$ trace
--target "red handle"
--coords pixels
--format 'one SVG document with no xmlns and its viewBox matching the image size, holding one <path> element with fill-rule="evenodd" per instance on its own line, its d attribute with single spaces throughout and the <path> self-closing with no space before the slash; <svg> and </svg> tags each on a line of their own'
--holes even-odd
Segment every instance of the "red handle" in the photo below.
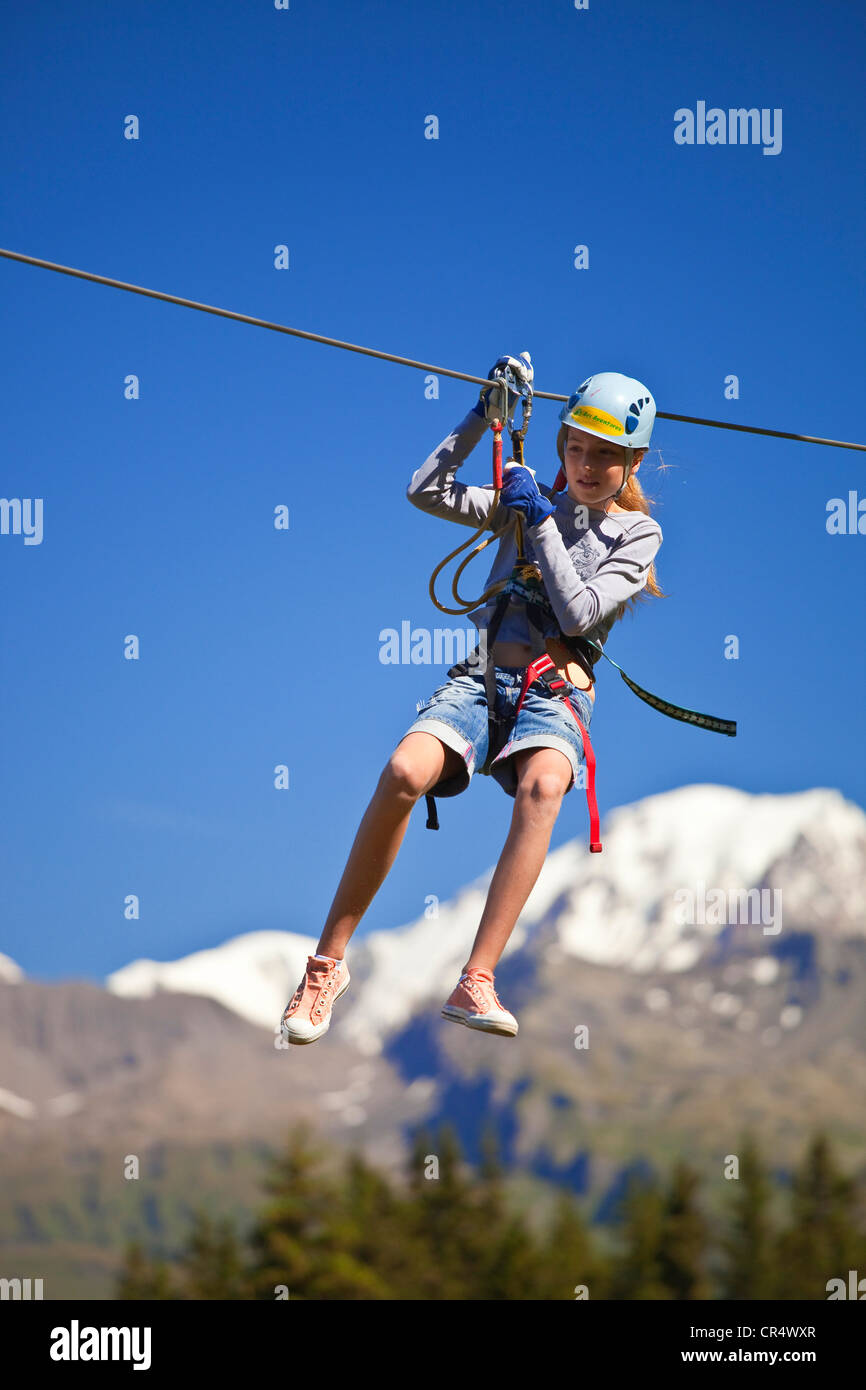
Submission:
<svg viewBox="0 0 866 1390">
<path fill-rule="evenodd" d="M 493 455 L 493 477 L 494 487 L 498 490 L 502 488 L 503 481 L 502 462 L 502 422 L 495 420 L 491 426 L 494 432 Z"/>
</svg>

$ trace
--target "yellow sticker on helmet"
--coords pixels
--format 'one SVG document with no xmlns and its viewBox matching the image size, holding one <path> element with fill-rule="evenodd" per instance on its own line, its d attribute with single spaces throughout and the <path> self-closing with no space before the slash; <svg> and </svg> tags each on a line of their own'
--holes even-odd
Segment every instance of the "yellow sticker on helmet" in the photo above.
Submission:
<svg viewBox="0 0 866 1390">
<path fill-rule="evenodd" d="M 579 404 L 574 410 L 570 412 L 569 419 L 579 425 L 584 425 L 588 428 L 607 435 L 620 436 L 624 434 L 624 426 L 619 420 L 607 413 L 591 406 Z"/>
</svg>

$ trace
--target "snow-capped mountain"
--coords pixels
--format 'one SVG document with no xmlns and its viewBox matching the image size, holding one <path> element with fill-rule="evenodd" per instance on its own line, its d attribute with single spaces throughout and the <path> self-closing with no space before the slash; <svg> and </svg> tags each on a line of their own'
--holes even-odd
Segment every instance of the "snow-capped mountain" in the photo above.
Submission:
<svg viewBox="0 0 866 1390">
<path fill-rule="evenodd" d="M 514 953 L 533 946 L 581 961 L 644 975 L 687 972 L 712 954 L 721 935 L 736 932 L 740 946 L 766 962 L 769 944 L 802 925 L 842 938 L 866 935 L 862 893 L 866 870 L 866 814 L 835 791 L 826 788 L 788 795 L 754 795 L 725 786 L 695 785 L 656 795 L 612 812 L 603 826 L 604 853 L 592 856 L 584 842 L 572 841 L 550 854 L 502 958 L 505 963 Z M 396 929 L 372 933 L 351 944 L 347 956 L 353 984 L 341 1008 L 340 1029 L 342 1039 L 370 1056 L 381 1052 L 388 1036 L 407 1023 L 418 1009 L 449 994 L 470 951 L 492 874 L 490 870 L 447 903 L 430 906 L 430 914 Z M 286 932 L 255 932 L 173 962 L 136 961 L 111 975 L 105 984 L 114 994 L 142 998 L 165 990 L 213 998 L 247 1020 L 272 1030 L 302 975 L 307 955 L 316 950 L 316 939 Z"/>
<path fill-rule="evenodd" d="M 18 983 L 24 978 L 23 973 L 19 966 L 6 955 L 0 954 L 0 982 L 5 983 Z"/>
<path fill-rule="evenodd" d="M 279 1021 L 283 1009 L 302 975 L 308 954 L 315 952 L 316 939 L 288 932 L 260 931 L 240 935 L 214 948 L 199 951 L 171 962 L 158 962 L 146 959 L 137 960 L 108 976 L 105 985 L 112 994 L 129 998 L 145 998 L 161 992 L 184 993 L 212 998 L 250 1022 L 271 1028 Z"/>
<path fill-rule="evenodd" d="M 726 927 L 737 926 L 758 945 L 761 938 L 774 938 L 787 928 L 822 928 L 839 936 L 866 935 L 862 890 L 866 868 L 866 814 L 833 790 L 817 789 L 790 795 L 753 795 L 728 787 L 698 784 L 651 797 L 613 812 L 606 823 L 605 854 L 573 860 L 572 884 L 554 906 L 561 948 L 583 960 L 640 972 L 686 970 L 699 963 Z M 754 895 L 748 904 L 736 898 L 745 891 Z M 560 852 L 575 856 L 571 844 Z"/>
</svg>

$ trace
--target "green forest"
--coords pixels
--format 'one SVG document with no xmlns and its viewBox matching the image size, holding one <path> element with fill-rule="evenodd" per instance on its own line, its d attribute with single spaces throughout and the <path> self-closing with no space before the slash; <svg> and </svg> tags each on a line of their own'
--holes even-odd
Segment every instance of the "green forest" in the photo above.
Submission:
<svg viewBox="0 0 866 1390">
<path fill-rule="evenodd" d="M 138 1241 L 128 1243 L 115 1297 L 128 1300 L 697 1300 L 827 1300 L 829 1279 L 848 1280 L 850 1269 L 866 1275 L 866 1224 L 863 1186 L 840 1171 L 827 1136 L 814 1133 L 782 1192 L 754 1139 L 746 1135 L 738 1153 L 739 1175 L 728 1181 L 724 1216 L 709 1218 L 702 1202 L 700 1175 L 682 1158 L 663 1177 L 630 1181 L 613 1225 L 588 1224 L 571 1192 L 559 1191 L 546 1226 L 540 1232 L 509 1204 L 495 1138 L 487 1132 L 478 1169 L 467 1166 L 450 1127 L 415 1136 L 404 1184 L 393 1183 L 353 1152 L 336 1171 L 307 1125 L 294 1130 L 266 1175 L 261 1206 L 243 1239 L 229 1219 L 213 1220 L 203 1208 L 196 1212 L 178 1258 L 169 1261 L 149 1254 Z"/>
</svg>

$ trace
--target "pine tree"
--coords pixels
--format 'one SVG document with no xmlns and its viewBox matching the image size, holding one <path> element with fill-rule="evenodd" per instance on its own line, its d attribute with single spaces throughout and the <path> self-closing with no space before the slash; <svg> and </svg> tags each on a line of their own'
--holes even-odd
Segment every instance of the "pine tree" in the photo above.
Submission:
<svg viewBox="0 0 866 1390">
<path fill-rule="evenodd" d="M 671 1298 L 678 1300 L 703 1300 L 712 1296 L 705 1268 L 706 1249 L 708 1236 L 707 1225 L 697 1203 L 698 1174 L 682 1159 L 674 1165 L 663 1207 L 661 1231 L 658 1246 L 658 1265 L 660 1277 Z"/>
<path fill-rule="evenodd" d="M 660 1252 L 664 1221 L 664 1202 L 655 1180 L 638 1179 L 632 1175 L 623 1204 L 625 1218 L 621 1234 L 622 1252 L 613 1262 L 610 1290 L 610 1298 L 618 1300 L 664 1300 L 672 1297 L 663 1280 L 660 1262 Z"/>
<path fill-rule="evenodd" d="M 195 1213 L 185 1250 L 178 1264 L 178 1275 L 183 1298 L 189 1300 L 213 1300 L 232 1301 L 250 1297 L 244 1265 L 244 1258 L 231 1222 L 227 1219 L 215 1223 L 203 1209 Z"/>
<path fill-rule="evenodd" d="M 427 1156 L 433 1154 L 435 1141 L 430 1131 L 422 1128 L 414 1132 L 407 1169 L 408 1188 L 413 1200 L 419 1200 L 425 1192 L 427 1183 L 431 1180 L 427 1176 Z"/>
<path fill-rule="evenodd" d="M 551 1300 L 575 1300 L 578 1296 L 575 1290 L 584 1285 L 590 1300 L 601 1300 L 608 1296 L 609 1274 L 604 1261 L 594 1250 L 576 1200 L 569 1191 L 561 1191 L 558 1196 L 542 1253 L 542 1267 L 536 1283 L 536 1297 Z"/>
<path fill-rule="evenodd" d="M 774 1295 L 783 1299 L 827 1299 L 827 1282 L 834 1278 L 847 1279 L 849 1268 L 866 1270 L 866 1240 L 856 1224 L 857 1196 L 854 1182 L 838 1171 L 827 1135 L 816 1133 L 793 1180 L 790 1223 L 777 1242 L 777 1272 Z"/>
<path fill-rule="evenodd" d="M 410 1185 L 413 1196 L 410 1212 L 409 1231 L 420 1258 L 418 1296 L 427 1300 L 473 1300 L 479 1298 L 479 1270 L 484 1267 L 484 1248 L 486 1241 L 478 1220 L 478 1201 L 462 1171 L 461 1154 L 456 1134 L 449 1124 L 440 1129 L 437 1141 L 419 1134 L 413 1147 L 410 1171 Z M 436 1158 L 439 1176 L 426 1176 L 428 1155 Z"/>
<path fill-rule="evenodd" d="M 773 1296 L 773 1233 L 769 1215 L 771 1188 L 756 1140 L 746 1135 L 740 1145 L 739 1178 L 731 1180 L 733 1211 L 730 1227 L 721 1242 L 726 1259 L 722 1280 L 721 1298 L 748 1301 L 767 1300 Z"/>
<path fill-rule="evenodd" d="M 387 1179 L 370 1166 L 359 1153 L 349 1155 L 339 1204 L 334 1210 L 330 1233 L 335 1259 L 329 1275 L 320 1286 L 333 1292 L 319 1295 L 358 1299 L 410 1299 L 419 1261 L 406 1232 L 408 1221 L 407 1204 L 394 1193 Z"/>
<path fill-rule="evenodd" d="M 337 1184 L 316 1172 L 323 1155 L 313 1144 L 310 1126 L 304 1122 L 290 1134 L 284 1153 L 276 1159 L 264 1182 L 268 1200 L 259 1215 L 250 1237 L 252 1264 L 250 1279 L 253 1298 L 271 1300 L 277 1297 L 275 1290 L 285 1288 L 290 1299 L 315 1299 L 321 1297 L 321 1282 L 328 1277 L 328 1262 L 333 1253 L 330 1231 L 338 1195 Z"/>
<path fill-rule="evenodd" d="M 537 1291 L 542 1269 L 541 1255 L 523 1219 L 515 1213 L 510 1212 L 506 1196 L 496 1134 L 492 1124 L 487 1124 L 481 1139 L 481 1165 L 474 1184 L 476 1193 L 475 1246 L 477 1253 L 477 1290 L 474 1297 L 487 1300 L 524 1300 L 542 1297 Z"/>
<path fill-rule="evenodd" d="M 123 1264 L 117 1283 L 115 1299 L 125 1301 L 167 1301 L 177 1298 L 169 1267 L 164 1261 L 148 1259 L 139 1241 L 129 1241 L 125 1247 Z"/>
</svg>

